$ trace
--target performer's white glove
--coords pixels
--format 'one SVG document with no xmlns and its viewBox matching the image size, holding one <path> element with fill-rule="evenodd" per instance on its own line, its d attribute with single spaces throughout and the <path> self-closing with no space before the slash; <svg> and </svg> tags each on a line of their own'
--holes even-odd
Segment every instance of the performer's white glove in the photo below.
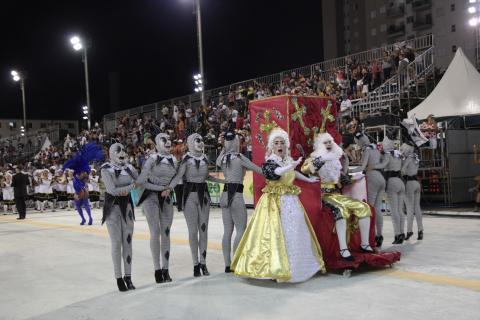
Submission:
<svg viewBox="0 0 480 320">
<path fill-rule="evenodd" d="M 275 174 L 279 176 L 280 176 L 291 170 L 295 169 L 302 160 L 302 158 L 301 157 L 294 161 L 288 165 L 287 165 L 283 167 L 277 167 L 274 171 Z"/>
<path fill-rule="evenodd" d="M 320 178 L 318 177 L 310 177 L 308 182 L 313 183 L 318 183 L 320 180 Z"/>
<path fill-rule="evenodd" d="M 297 167 L 302 161 L 302 157 L 299 157 L 297 160 L 292 162 L 293 168 L 293 169 Z"/>
<path fill-rule="evenodd" d="M 309 177 L 304 176 L 303 174 L 297 171 L 295 171 L 295 174 L 296 178 L 302 181 L 310 183 L 316 183 L 320 181 L 319 177 L 315 176 Z"/>
</svg>

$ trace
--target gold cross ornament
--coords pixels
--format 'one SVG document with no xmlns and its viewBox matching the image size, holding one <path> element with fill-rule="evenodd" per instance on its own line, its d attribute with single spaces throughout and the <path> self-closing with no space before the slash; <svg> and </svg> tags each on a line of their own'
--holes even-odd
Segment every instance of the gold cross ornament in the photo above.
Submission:
<svg viewBox="0 0 480 320">
<path fill-rule="evenodd" d="M 272 130 L 277 127 L 278 127 L 277 123 L 275 121 L 271 121 L 270 123 L 270 110 L 269 112 L 268 110 L 264 112 L 264 115 L 265 123 L 260 125 L 260 130 L 268 135 L 270 132 Z"/>
<path fill-rule="evenodd" d="M 326 127 L 327 121 L 330 122 L 331 122 L 335 121 L 335 117 L 332 115 L 330 111 L 332 106 L 332 102 L 330 101 L 328 101 L 327 107 L 321 111 L 322 117 L 322 122 L 320 130 L 320 133 L 325 133 L 326 131 Z"/>
<path fill-rule="evenodd" d="M 298 121 L 304 131 L 304 133 L 307 137 L 310 133 L 310 129 L 309 128 L 305 126 L 305 124 L 303 120 L 303 115 L 307 114 L 306 113 L 306 109 L 305 105 L 299 106 L 298 101 L 296 97 L 295 97 L 291 99 L 293 103 L 296 111 L 292 114 L 292 120 L 294 121 Z"/>
</svg>

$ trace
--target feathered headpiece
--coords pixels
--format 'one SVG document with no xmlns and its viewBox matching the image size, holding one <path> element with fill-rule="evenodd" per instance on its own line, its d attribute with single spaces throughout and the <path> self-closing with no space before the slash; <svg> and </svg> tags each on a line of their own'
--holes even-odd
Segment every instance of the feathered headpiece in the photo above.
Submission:
<svg viewBox="0 0 480 320">
<path fill-rule="evenodd" d="M 90 168 L 89 163 L 93 161 L 102 161 L 104 157 L 102 148 L 96 142 L 91 142 L 82 147 L 79 151 L 64 164 L 64 169 L 72 169 L 75 175 L 83 172 L 90 173 Z"/>
</svg>

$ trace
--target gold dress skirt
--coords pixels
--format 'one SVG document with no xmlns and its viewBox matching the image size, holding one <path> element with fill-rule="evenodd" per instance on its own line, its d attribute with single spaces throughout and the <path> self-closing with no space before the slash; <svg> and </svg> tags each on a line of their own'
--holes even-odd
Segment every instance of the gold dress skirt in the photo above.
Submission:
<svg viewBox="0 0 480 320">
<path fill-rule="evenodd" d="M 235 253 L 231 267 L 236 275 L 259 279 L 273 279 L 284 282 L 298 282 L 305 281 L 319 271 L 325 272 L 321 249 L 307 215 L 298 197 L 300 189 L 293 184 L 295 177 L 294 170 L 285 174 L 278 180 L 267 180 L 267 186 L 262 190 L 263 194 L 256 205 L 253 215 Z"/>
</svg>

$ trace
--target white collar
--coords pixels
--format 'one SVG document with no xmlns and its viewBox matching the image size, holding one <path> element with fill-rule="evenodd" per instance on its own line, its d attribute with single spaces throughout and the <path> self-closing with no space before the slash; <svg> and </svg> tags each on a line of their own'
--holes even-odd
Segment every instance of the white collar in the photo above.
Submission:
<svg viewBox="0 0 480 320">
<path fill-rule="evenodd" d="M 393 157 L 397 158 L 401 158 L 401 152 L 398 150 L 395 149 L 389 152 Z"/>
<path fill-rule="evenodd" d="M 196 160 L 204 160 L 206 158 L 205 154 L 201 154 L 200 156 L 196 156 L 189 152 L 188 152 L 185 154 L 192 158 Z"/>
<path fill-rule="evenodd" d="M 363 151 L 364 150 L 368 148 L 373 149 L 377 149 L 377 148 L 376 144 L 372 143 L 371 143 L 369 144 L 368 144 L 362 147 Z"/>
<path fill-rule="evenodd" d="M 109 162 L 110 166 L 115 170 L 125 170 L 130 167 L 130 163 L 129 165 L 128 163 L 122 166 L 119 165 L 112 162 Z"/>
<path fill-rule="evenodd" d="M 151 153 L 150 157 L 159 157 L 157 156 L 164 158 L 164 159 L 168 159 L 173 158 L 173 155 L 171 154 L 166 154 L 168 155 L 161 154 L 157 152 L 152 154 Z"/>
<path fill-rule="evenodd" d="M 281 158 L 281 157 L 273 153 L 267 157 L 266 160 L 267 161 L 269 160 L 274 162 L 281 166 L 284 166 L 289 164 L 293 161 L 292 160 L 289 156 L 284 157 L 286 158 Z"/>
</svg>

